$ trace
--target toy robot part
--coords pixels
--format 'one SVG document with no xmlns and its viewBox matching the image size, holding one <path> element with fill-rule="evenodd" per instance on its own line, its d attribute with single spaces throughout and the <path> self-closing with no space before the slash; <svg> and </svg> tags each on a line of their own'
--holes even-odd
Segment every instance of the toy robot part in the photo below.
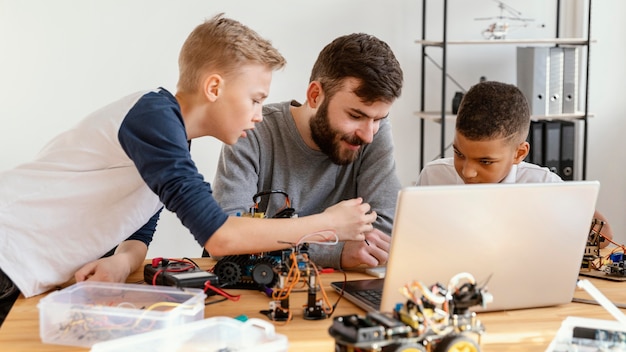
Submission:
<svg viewBox="0 0 626 352">
<path fill-rule="evenodd" d="M 260 200 L 264 196 L 268 196 L 274 194 L 280 194 L 284 195 L 285 199 L 285 203 L 283 207 L 279 209 L 277 213 L 272 216 L 272 218 L 290 218 L 296 216 L 295 211 L 291 206 L 291 202 L 289 197 L 287 193 L 281 190 L 268 190 L 259 192 L 253 196 L 254 206 L 250 210 L 249 216 L 256 217 L 266 217 L 265 212 L 260 212 L 259 207 Z M 261 216 L 257 216 L 257 214 L 261 214 Z"/>
<path fill-rule="evenodd" d="M 277 259 L 266 254 L 264 255 L 236 255 L 223 257 L 215 265 L 213 271 L 217 276 L 224 287 L 228 288 L 245 289 L 260 289 L 266 287 L 273 287 L 277 284 L 279 277 L 277 270 L 279 264 Z"/>
<path fill-rule="evenodd" d="M 589 272 L 593 270 L 604 272 L 607 277 L 614 277 L 621 278 L 626 276 L 626 258 L 623 252 L 626 248 L 622 245 L 618 245 L 618 248 L 621 248 L 622 252 L 612 252 L 607 258 L 603 258 L 600 253 L 600 244 L 605 241 L 613 242 L 604 237 L 601 232 L 606 223 L 603 220 L 593 219 L 588 236 L 584 255 L 583 256 L 580 269 L 581 272 Z"/>
<path fill-rule="evenodd" d="M 329 332 L 335 339 L 335 351 L 340 352 L 369 351 L 385 352 L 390 351 L 429 351 L 440 352 L 463 351 L 480 351 L 479 343 L 484 327 L 474 312 L 470 312 L 467 308 L 474 305 L 484 305 L 493 299 L 484 288 L 477 286 L 473 276 L 467 273 L 460 273 L 451 279 L 447 288 L 439 284 L 432 285 L 430 290 L 420 283 L 405 286 L 404 291 L 408 298 L 405 304 L 399 304 L 392 313 L 370 312 L 364 317 L 353 315 L 341 316 L 335 318 Z M 476 339 L 470 338 L 469 333 L 476 335 Z"/>
</svg>

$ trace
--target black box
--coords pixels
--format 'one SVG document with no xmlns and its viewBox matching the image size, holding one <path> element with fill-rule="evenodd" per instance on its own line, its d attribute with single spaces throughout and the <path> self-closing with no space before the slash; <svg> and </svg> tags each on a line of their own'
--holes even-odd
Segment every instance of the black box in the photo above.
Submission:
<svg viewBox="0 0 626 352">
<path fill-rule="evenodd" d="M 156 266 L 149 264 L 144 265 L 144 281 L 149 284 L 153 284 L 165 286 L 173 286 L 181 288 L 197 288 L 204 289 L 207 281 L 213 286 L 217 286 L 219 282 L 217 275 L 206 271 L 194 266 L 189 267 L 188 263 L 172 262 L 165 265 L 160 264 Z M 190 269 L 185 270 L 186 267 Z"/>
</svg>

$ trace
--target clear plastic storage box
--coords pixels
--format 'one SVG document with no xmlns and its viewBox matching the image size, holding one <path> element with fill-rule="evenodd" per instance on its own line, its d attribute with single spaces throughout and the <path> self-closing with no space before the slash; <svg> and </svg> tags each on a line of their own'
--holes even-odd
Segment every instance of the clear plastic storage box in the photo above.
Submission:
<svg viewBox="0 0 626 352">
<path fill-rule="evenodd" d="M 172 328 L 187 323 L 204 319 L 205 294 L 201 289 L 188 289 L 182 290 L 172 287 L 136 284 L 88 282 L 78 283 L 58 291 L 53 292 L 41 299 L 38 304 L 40 320 L 40 336 L 44 343 L 89 347 L 96 343 L 165 328 Z"/>
<path fill-rule="evenodd" d="M 286 352 L 288 348 L 288 341 L 286 335 L 276 334 L 274 325 L 269 322 L 260 319 L 252 318 L 245 322 L 227 317 L 213 317 L 174 328 L 161 331 L 152 332 L 99 343 L 92 346 L 91 352 L 118 352 L 122 351 L 143 352 L 187 352 L 192 351 L 215 352 L 229 351 L 246 352 Z"/>
</svg>

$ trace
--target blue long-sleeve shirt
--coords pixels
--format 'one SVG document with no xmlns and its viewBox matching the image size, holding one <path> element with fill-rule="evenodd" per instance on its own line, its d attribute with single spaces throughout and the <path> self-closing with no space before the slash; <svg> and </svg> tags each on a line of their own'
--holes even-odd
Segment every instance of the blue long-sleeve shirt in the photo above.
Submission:
<svg viewBox="0 0 626 352">
<path fill-rule="evenodd" d="M 191 232 L 202 247 L 209 238 L 225 221 L 227 216 L 212 197 L 212 191 L 209 183 L 205 182 L 203 177 L 198 171 L 190 155 L 188 141 L 179 105 L 173 96 L 163 88 L 156 92 L 151 92 L 142 97 L 127 114 L 120 127 L 118 136 L 121 146 L 134 163 L 144 181 L 159 198 L 168 210 L 172 211 Z M 145 241 L 152 240 L 150 230 L 153 226 L 151 221 L 141 229 Z"/>
</svg>

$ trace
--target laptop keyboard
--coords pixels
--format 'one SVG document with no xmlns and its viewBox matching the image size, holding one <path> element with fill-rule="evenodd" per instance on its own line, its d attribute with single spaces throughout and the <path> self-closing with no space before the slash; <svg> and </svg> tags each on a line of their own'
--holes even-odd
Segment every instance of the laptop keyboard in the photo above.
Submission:
<svg viewBox="0 0 626 352">
<path fill-rule="evenodd" d="M 361 297 L 365 300 L 369 302 L 375 307 L 380 307 L 382 294 L 382 290 L 377 290 L 371 289 L 373 290 L 362 290 L 354 292 L 355 295 Z"/>
</svg>

